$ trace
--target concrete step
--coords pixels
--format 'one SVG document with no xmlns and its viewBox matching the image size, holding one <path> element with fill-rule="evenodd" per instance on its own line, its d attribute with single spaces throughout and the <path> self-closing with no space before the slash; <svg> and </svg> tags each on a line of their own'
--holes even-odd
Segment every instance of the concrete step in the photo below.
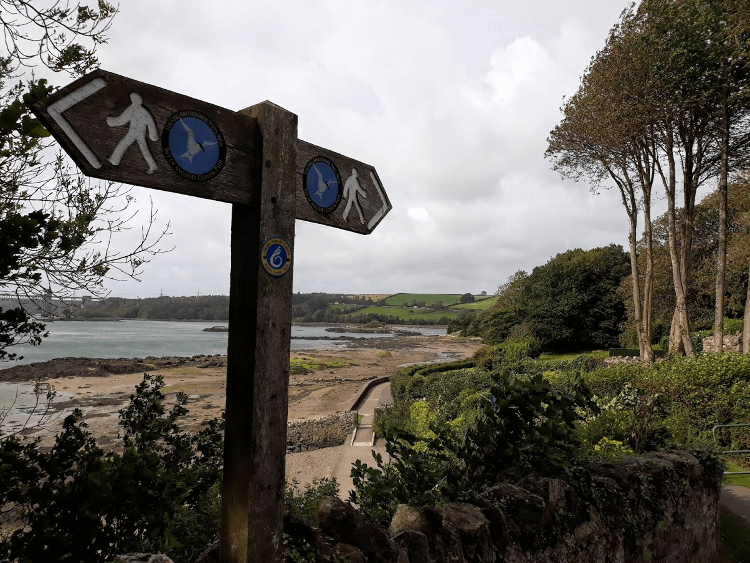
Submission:
<svg viewBox="0 0 750 563">
<path fill-rule="evenodd" d="M 352 446 L 365 446 L 363 445 L 371 446 L 374 442 L 374 434 L 372 426 L 366 426 L 360 425 L 354 430 L 352 438 L 350 444 Z"/>
</svg>

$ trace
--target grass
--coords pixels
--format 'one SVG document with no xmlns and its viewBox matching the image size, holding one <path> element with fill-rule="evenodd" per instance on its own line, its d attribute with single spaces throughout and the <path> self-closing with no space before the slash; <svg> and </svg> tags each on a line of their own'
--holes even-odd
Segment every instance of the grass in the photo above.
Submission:
<svg viewBox="0 0 750 563">
<path fill-rule="evenodd" d="M 722 561 L 726 561 L 734 563 L 745 563 L 750 562 L 750 530 L 744 522 L 731 512 L 725 509 L 721 509 L 720 514 L 720 544 L 722 555 Z"/>
<path fill-rule="evenodd" d="M 609 352 L 605 350 L 594 350 L 596 351 L 580 352 L 545 353 L 540 354 L 539 361 L 564 361 L 573 359 L 583 355 L 599 358 L 604 358 L 608 357 Z"/>
<path fill-rule="evenodd" d="M 437 321 L 444 317 L 450 320 L 457 318 L 459 314 L 457 311 L 451 311 L 443 310 L 439 311 L 419 309 L 408 309 L 393 307 L 379 307 L 373 306 L 357 311 L 356 315 L 366 315 L 372 313 L 382 315 L 395 317 L 406 322 L 410 322 L 416 319 L 422 319 L 426 321 Z"/>
<path fill-rule="evenodd" d="M 351 310 L 355 310 L 359 308 L 359 306 L 354 304 L 330 304 L 329 309 L 343 312 L 344 311 Z"/>
<path fill-rule="evenodd" d="M 354 362 L 348 360 L 321 358 L 307 357 L 291 358 L 290 374 L 305 374 L 314 371 L 324 369 L 336 368 L 354 365 Z"/>
<path fill-rule="evenodd" d="M 426 306 L 430 306 L 440 301 L 446 306 L 456 304 L 460 302 L 461 294 L 416 294 L 400 293 L 391 296 L 386 299 L 386 304 L 393 306 L 402 306 L 413 301 L 424 302 Z"/>
<path fill-rule="evenodd" d="M 492 308 L 495 302 L 496 298 L 494 295 L 489 297 L 481 297 L 470 303 L 466 303 L 453 305 L 451 307 L 456 309 L 467 310 L 488 310 Z"/>
<path fill-rule="evenodd" d="M 723 478 L 723 484 L 727 484 L 738 485 L 750 488 L 750 473 L 745 475 L 725 475 Z M 742 467 L 731 461 L 727 461 L 727 466 L 726 471 L 748 471 L 747 467 Z"/>
</svg>

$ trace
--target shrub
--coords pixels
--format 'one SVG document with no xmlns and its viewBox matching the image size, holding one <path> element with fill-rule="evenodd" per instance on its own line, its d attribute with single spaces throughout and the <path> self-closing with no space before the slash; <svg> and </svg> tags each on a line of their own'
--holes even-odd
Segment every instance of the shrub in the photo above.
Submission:
<svg viewBox="0 0 750 563">
<path fill-rule="evenodd" d="M 395 375 L 391 377 L 391 392 L 395 403 L 419 399 L 424 397 L 426 392 L 426 383 L 429 376 L 436 374 L 455 371 L 461 369 L 474 367 L 475 361 L 472 359 L 447 363 L 409 366 L 398 371 Z"/>
<path fill-rule="evenodd" d="M 323 497 L 330 496 L 337 496 L 339 492 L 339 484 L 335 478 L 331 479 L 325 478 L 315 479 L 302 490 L 300 489 L 298 480 L 294 478 L 290 481 L 285 482 L 284 501 L 284 513 L 305 518 L 308 522 L 315 523 L 318 507 Z"/>
<path fill-rule="evenodd" d="M 457 476 L 461 475 L 464 465 L 456 455 L 459 446 L 452 431 L 445 426 L 433 428 L 434 436 L 423 440 L 407 432 L 389 429 L 386 434 L 386 449 L 392 461 L 384 463 L 380 453 L 374 455 L 376 466 L 372 467 L 358 459 L 353 465 L 351 472 L 354 488 L 350 493 L 349 502 L 356 504 L 365 516 L 383 525 L 388 525 L 399 504 L 406 503 L 417 506 L 431 505 L 438 506 L 456 498 L 461 494 L 461 488 L 456 486 Z"/>
<path fill-rule="evenodd" d="M 724 331 L 726 334 L 737 333 L 741 333 L 744 328 L 744 319 L 740 318 L 730 318 L 724 317 Z"/>
<path fill-rule="evenodd" d="M 380 436 L 384 436 L 390 427 L 409 431 L 420 437 L 427 436 L 429 423 L 447 424 L 457 432 L 463 433 L 471 421 L 475 419 L 481 409 L 469 406 L 481 403 L 481 392 L 487 392 L 492 382 L 488 371 L 474 368 L 475 360 L 471 359 L 445 364 L 436 364 L 425 366 L 411 366 L 400 371 L 391 380 L 391 389 L 394 401 L 392 406 L 378 409 L 373 423 L 375 432 Z M 429 414 L 429 421 L 425 418 Z"/>
<path fill-rule="evenodd" d="M 178 394 L 176 403 L 169 411 L 164 404 L 162 378 L 145 375 L 127 407 L 120 412 L 124 436 L 122 453 L 105 454 L 96 444 L 78 409 L 64 420 L 62 431 L 49 452 L 40 451 L 37 441 L 28 441 L 13 437 L 0 441 L 0 504 L 14 506 L 23 524 L 0 545 L 1 560 L 101 562 L 119 553 L 138 551 L 166 553 L 178 563 L 190 560 L 218 537 L 218 483 L 221 477 L 223 442 L 223 423 L 216 419 L 195 436 L 182 432 L 177 422 L 187 413 L 185 394 Z"/>
<path fill-rule="evenodd" d="M 492 373 L 491 400 L 483 402 L 482 416 L 461 437 L 449 425 L 438 422 L 430 427 L 430 433 L 422 437 L 393 428 L 386 429 L 386 449 L 393 461 L 386 465 L 379 454 L 375 456 L 377 468 L 358 461 L 352 467 L 352 476 L 355 488 L 349 498 L 370 518 L 387 525 L 399 503 L 438 505 L 442 503 L 469 497 L 474 493 L 501 480 L 516 480 L 530 474 L 554 474 L 567 471 L 575 459 L 574 453 L 582 441 L 576 434 L 576 424 L 585 409 L 596 412 L 598 408 L 582 385 L 573 385 L 570 392 L 557 391 L 539 375 L 517 375 L 504 370 Z"/>
<path fill-rule="evenodd" d="M 537 339 L 531 335 L 526 337 L 511 337 L 502 342 L 498 347 L 504 351 L 504 357 L 505 361 L 512 362 L 518 361 L 527 358 L 538 358 L 541 354 L 541 348 Z"/>
<path fill-rule="evenodd" d="M 651 365 L 616 365 L 595 369 L 590 372 L 581 371 L 581 377 L 593 393 L 602 399 L 613 399 L 631 386 L 643 401 L 658 396 L 659 415 L 649 418 L 653 423 L 651 440 L 661 443 L 666 439 L 680 443 L 712 440 L 711 431 L 714 425 L 750 422 L 750 356 L 737 354 L 721 354 L 707 353 L 693 359 L 679 357 Z M 727 431 L 720 432 L 723 447 L 735 449 L 750 449 L 750 435 L 743 431 Z M 555 388 L 566 390 L 576 374 L 560 370 L 545 371 L 545 376 Z M 635 449 L 644 449 L 644 445 L 639 444 Z M 618 439 L 614 434 L 609 438 Z"/>
</svg>

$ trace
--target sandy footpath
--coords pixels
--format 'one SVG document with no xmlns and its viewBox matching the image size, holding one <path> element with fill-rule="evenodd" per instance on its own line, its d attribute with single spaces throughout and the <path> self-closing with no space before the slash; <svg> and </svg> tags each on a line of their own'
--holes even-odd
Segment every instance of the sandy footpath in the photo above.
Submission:
<svg viewBox="0 0 750 563">
<path fill-rule="evenodd" d="M 167 359 L 149 358 L 117 362 L 69 359 L 56 367 L 54 362 L 33 369 L 0 371 L 0 381 L 28 381 L 35 378 L 50 384 L 68 400 L 55 402 L 60 415 L 75 407 L 82 408 L 84 418 L 101 448 L 118 448 L 118 411 L 127 405 L 136 385 L 142 381 L 144 373 L 163 376 L 166 386 L 163 390 L 169 403 L 179 391 L 187 393 L 189 413 L 183 423 L 185 429 L 198 430 L 206 420 L 220 416 L 225 403 L 226 357 L 209 356 L 189 359 Z M 293 366 L 289 390 L 289 420 L 308 419 L 347 410 L 368 380 L 393 374 L 403 365 L 463 358 L 471 356 L 480 345 L 477 341 L 435 336 L 395 336 L 388 338 L 375 338 L 355 341 L 337 349 L 301 351 L 292 354 Z M 287 476 L 297 478 L 303 486 L 315 477 L 330 477 L 337 458 L 336 447 L 309 452 L 287 455 Z M 27 434 L 41 437 L 43 445 L 50 445 L 61 422 L 61 417 L 45 429 Z"/>
</svg>

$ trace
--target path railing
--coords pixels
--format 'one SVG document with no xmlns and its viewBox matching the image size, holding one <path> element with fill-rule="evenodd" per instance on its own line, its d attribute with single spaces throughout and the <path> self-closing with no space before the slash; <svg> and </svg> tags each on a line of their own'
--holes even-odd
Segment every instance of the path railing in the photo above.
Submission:
<svg viewBox="0 0 750 563">
<path fill-rule="evenodd" d="M 750 423 L 737 423 L 735 424 L 731 424 L 717 425 L 713 427 L 712 431 L 714 443 L 718 446 L 716 431 L 719 428 L 750 427 Z M 721 453 L 728 454 L 750 454 L 750 450 L 726 450 Z M 723 475 L 729 475 L 750 474 L 750 471 L 725 471 Z"/>
</svg>

